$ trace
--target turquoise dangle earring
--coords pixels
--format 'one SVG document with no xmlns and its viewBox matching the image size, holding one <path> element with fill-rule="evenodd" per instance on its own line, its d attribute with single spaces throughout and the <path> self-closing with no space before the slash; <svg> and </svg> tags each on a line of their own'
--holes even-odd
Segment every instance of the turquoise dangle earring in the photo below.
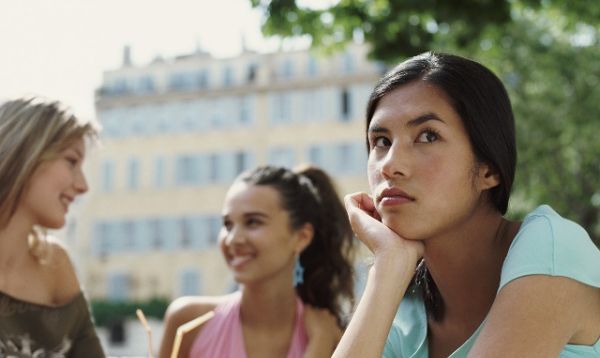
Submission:
<svg viewBox="0 0 600 358">
<path fill-rule="evenodd" d="M 293 286 L 296 287 L 304 282 L 304 269 L 300 261 L 300 255 L 296 256 L 296 257 L 293 276 Z"/>
</svg>

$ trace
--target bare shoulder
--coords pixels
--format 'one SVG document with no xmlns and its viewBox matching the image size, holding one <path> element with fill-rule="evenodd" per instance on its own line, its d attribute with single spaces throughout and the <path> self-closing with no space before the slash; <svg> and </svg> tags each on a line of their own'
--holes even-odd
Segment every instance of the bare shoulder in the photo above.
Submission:
<svg viewBox="0 0 600 358">
<path fill-rule="evenodd" d="M 169 306 L 165 315 L 165 320 L 178 326 L 187 322 L 197 317 L 215 309 L 218 305 L 226 300 L 228 296 L 185 296 L 175 299 Z"/>
<path fill-rule="evenodd" d="M 57 239 L 52 237 L 48 237 L 47 242 L 47 262 L 43 263 L 44 270 L 53 284 L 54 299 L 55 303 L 60 304 L 65 303 L 71 300 L 80 293 L 81 289 L 76 273 L 75 268 L 72 262 L 67 249 L 62 242 Z"/>
<path fill-rule="evenodd" d="M 159 357 L 163 358 L 171 356 L 171 352 L 173 348 L 174 340 L 177 329 L 182 325 L 206 313 L 215 309 L 218 305 L 226 300 L 229 296 L 185 296 L 176 299 L 170 304 L 165 314 L 165 327 L 160 349 Z M 179 347 L 180 356 L 188 356 L 193 341 L 200 331 L 202 327 L 199 327 L 187 333 L 183 338 Z"/>
</svg>

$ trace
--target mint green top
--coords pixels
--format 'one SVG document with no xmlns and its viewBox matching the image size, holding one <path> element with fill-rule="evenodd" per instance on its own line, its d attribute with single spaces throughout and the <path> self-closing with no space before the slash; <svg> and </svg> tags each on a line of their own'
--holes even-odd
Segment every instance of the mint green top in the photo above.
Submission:
<svg viewBox="0 0 600 358">
<path fill-rule="evenodd" d="M 593 243 L 584 229 L 577 224 L 561 217 L 550 206 L 542 205 L 526 216 L 510 247 L 502 268 L 499 290 L 511 281 L 520 277 L 537 274 L 566 277 L 600 289 L 600 251 Z M 424 304 L 419 292 L 408 292 L 403 299 L 392 325 L 384 350 L 383 357 L 414 358 L 428 358 L 427 329 L 427 319 Z M 567 344 L 558 356 L 562 358 L 600 358 L 600 338 L 593 346 Z M 470 338 L 449 357 L 453 358 L 466 357 L 483 327 L 483 322 Z"/>
</svg>

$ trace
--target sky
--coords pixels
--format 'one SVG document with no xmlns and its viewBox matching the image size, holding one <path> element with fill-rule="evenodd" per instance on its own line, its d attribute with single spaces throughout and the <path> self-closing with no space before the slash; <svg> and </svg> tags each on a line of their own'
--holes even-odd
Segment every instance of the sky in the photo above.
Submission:
<svg viewBox="0 0 600 358">
<path fill-rule="evenodd" d="M 199 46 L 217 57 L 230 57 L 240 53 L 243 35 L 248 48 L 262 52 L 275 50 L 280 42 L 276 39 L 265 40 L 260 34 L 261 15 L 259 11 L 251 8 L 249 0 L 20 0 L 16 1 L 0 0 L 0 99 L 26 95 L 39 95 L 63 101 L 81 116 L 95 117 L 94 106 L 94 90 L 100 86 L 103 71 L 118 68 L 122 62 L 123 46 L 130 45 L 133 65 L 145 65 L 158 55 L 167 58 L 192 52 Z"/>
</svg>

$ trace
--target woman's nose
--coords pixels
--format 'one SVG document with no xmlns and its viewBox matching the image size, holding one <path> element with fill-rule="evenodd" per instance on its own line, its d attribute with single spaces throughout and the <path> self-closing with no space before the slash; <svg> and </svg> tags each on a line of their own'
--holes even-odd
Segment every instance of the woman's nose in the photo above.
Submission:
<svg viewBox="0 0 600 358">
<path fill-rule="evenodd" d="M 387 178 L 404 177 L 409 177 L 411 172 L 410 165 L 410 158 L 408 150 L 407 150 L 401 146 L 403 145 L 394 143 L 387 152 L 385 156 L 381 159 L 380 169 L 383 176 Z"/>
<path fill-rule="evenodd" d="M 75 177 L 74 186 L 78 193 L 78 194 L 82 194 L 88 191 L 89 189 L 86 178 L 84 174 L 81 170 L 79 170 Z"/>
<path fill-rule="evenodd" d="M 229 246 L 235 245 L 243 242 L 243 233 L 238 228 L 234 226 L 226 232 L 224 239 L 224 243 Z"/>
</svg>

